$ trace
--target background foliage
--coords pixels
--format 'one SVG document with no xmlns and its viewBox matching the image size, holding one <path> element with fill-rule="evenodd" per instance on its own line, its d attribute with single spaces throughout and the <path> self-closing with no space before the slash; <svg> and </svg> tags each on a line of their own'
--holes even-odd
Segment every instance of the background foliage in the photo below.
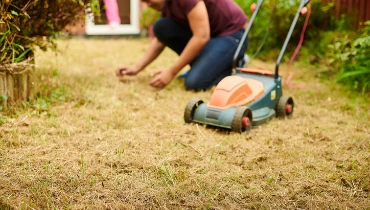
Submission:
<svg viewBox="0 0 370 210">
<path fill-rule="evenodd" d="M 33 56 L 34 47 L 37 46 L 44 50 L 55 47 L 53 40 L 66 25 L 77 19 L 83 18 L 88 4 L 90 4 L 92 9 L 91 11 L 98 11 L 98 2 L 95 0 L 9 0 L 0 2 L 0 58 L 2 64 L 17 63 Z"/>
<path fill-rule="evenodd" d="M 334 44 L 330 45 L 330 50 L 331 64 L 336 67 L 339 71 L 336 75 L 336 80 L 348 85 L 353 89 L 361 92 L 364 94 L 370 90 L 370 25 L 370 21 L 367 21 L 359 37 L 353 40 L 349 40 L 347 35 L 341 39 L 336 39 Z"/>
<path fill-rule="evenodd" d="M 160 18 L 160 12 L 157 11 L 149 7 L 146 7 L 142 12 L 140 19 L 140 23 L 142 28 L 144 29 L 148 29 L 150 26 L 154 24 L 154 22 Z"/>
<path fill-rule="evenodd" d="M 255 20 L 255 26 L 251 28 L 251 31 L 249 35 L 250 43 L 247 53 L 253 55 L 256 51 L 263 43 L 263 48 L 261 49 L 260 56 L 264 59 L 270 59 L 277 56 L 282 45 L 285 39 L 298 8 L 300 1 L 298 0 L 289 0 L 285 1 L 275 0 L 265 0 L 262 5 L 260 10 Z M 312 1 L 311 6 L 313 11 L 316 12 L 311 13 L 310 20 L 308 23 L 307 29 L 305 37 L 305 41 L 317 41 L 320 35 L 323 30 L 331 30 L 335 28 L 335 19 L 332 17 L 331 12 L 334 7 L 334 4 L 327 4 L 323 6 L 319 1 Z M 299 41 L 302 28 L 306 17 L 301 15 L 294 30 L 286 53 L 289 55 L 294 49 Z M 251 17 L 252 13 L 250 10 L 250 5 L 256 2 L 255 0 L 235 0 L 236 3 L 240 5 L 248 16 Z M 266 40 L 264 40 L 266 35 Z"/>
<path fill-rule="evenodd" d="M 360 32 L 354 28 L 353 20 L 350 16 L 342 15 L 339 19 L 334 16 L 334 12 L 335 4 L 324 1 L 312 1 L 308 6 L 312 11 L 307 27 L 304 38 L 304 43 L 297 58 L 302 62 L 318 65 L 324 65 L 326 70 L 322 73 L 329 79 L 334 79 L 342 84 L 348 85 L 353 90 L 361 92 L 364 94 L 369 92 L 370 80 L 369 63 L 368 59 L 369 55 L 370 43 L 369 23 L 365 24 L 366 27 Z M 256 57 L 263 60 L 275 60 L 279 53 L 285 38 L 298 7 L 300 0 L 289 0 L 285 1 L 273 0 L 265 0 L 255 20 L 255 25 L 259 27 L 252 27 L 249 36 L 249 45 L 247 53 L 252 59 Z M 298 21 L 284 56 L 286 62 L 291 56 L 298 44 L 305 19 L 305 16 L 301 16 Z M 251 17 L 250 5 L 256 2 L 255 0 L 235 0 L 236 3 L 240 5 L 248 16 Z"/>
</svg>

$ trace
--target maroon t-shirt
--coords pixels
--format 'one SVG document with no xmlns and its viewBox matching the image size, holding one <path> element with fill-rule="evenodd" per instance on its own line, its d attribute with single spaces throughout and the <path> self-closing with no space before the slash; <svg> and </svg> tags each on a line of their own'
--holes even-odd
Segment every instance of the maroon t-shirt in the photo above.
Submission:
<svg viewBox="0 0 370 210">
<path fill-rule="evenodd" d="M 232 0 L 203 0 L 207 8 L 210 25 L 211 35 L 212 37 L 219 36 L 225 36 L 233 33 L 241 29 L 247 21 L 247 17 L 244 13 L 242 9 Z M 185 26 L 190 27 L 188 22 L 187 15 L 194 7 L 200 0 L 167 0 L 166 4 L 162 11 L 162 17 L 168 17 Z"/>
</svg>

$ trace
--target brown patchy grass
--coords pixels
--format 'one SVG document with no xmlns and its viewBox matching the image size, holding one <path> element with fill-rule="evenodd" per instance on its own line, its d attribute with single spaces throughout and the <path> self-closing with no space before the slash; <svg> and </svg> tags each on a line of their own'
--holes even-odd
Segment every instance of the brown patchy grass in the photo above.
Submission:
<svg viewBox="0 0 370 210">
<path fill-rule="evenodd" d="M 291 120 L 273 120 L 252 130 L 248 136 L 193 124 L 184 124 L 183 113 L 188 100 L 195 97 L 208 101 L 212 91 L 194 93 L 184 90 L 181 81 L 175 81 L 162 91 L 153 90 L 148 84 L 150 78 L 149 74 L 159 68 L 166 68 L 177 56 L 168 50 L 147 69 L 135 78 L 129 76 L 120 81 L 114 76 L 114 69 L 123 64 L 134 65 L 150 41 L 139 39 L 93 40 L 75 39 L 59 41 L 60 53 L 46 52 L 37 53 L 37 69 L 35 73 L 35 99 L 23 108 L 12 109 L 6 124 L 0 126 L 0 209 L 250 209 L 370 209 L 370 123 L 369 102 L 360 97 L 350 95 L 331 83 L 320 80 L 314 76 L 321 69 L 296 63 L 293 69 L 295 76 L 292 82 L 305 85 L 305 89 L 285 87 L 284 93 L 293 97 L 296 103 L 295 115 Z M 255 61 L 251 65 L 273 67 L 273 65 Z M 281 65 L 282 75 L 286 75 L 286 66 Z"/>
</svg>

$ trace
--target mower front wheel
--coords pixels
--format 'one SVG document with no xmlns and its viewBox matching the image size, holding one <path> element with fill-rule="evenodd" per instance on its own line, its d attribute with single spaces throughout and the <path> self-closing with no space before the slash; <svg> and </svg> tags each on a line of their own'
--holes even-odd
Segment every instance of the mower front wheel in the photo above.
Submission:
<svg viewBox="0 0 370 210">
<path fill-rule="evenodd" d="M 279 118 L 283 118 L 287 117 L 288 119 L 292 118 L 293 113 L 294 109 L 294 102 L 292 98 L 288 96 L 281 96 L 278 103 L 277 110 L 277 115 Z"/>
<path fill-rule="evenodd" d="M 243 133 L 243 132 L 247 133 L 251 130 L 252 126 L 252 111 L 250 108 L 243 106 L 241 107 L 237 107 L 235 111 L 234 117 L 232 123 L 232 131 Z"/>
<path fill-rule="evenodd" d="M 191 123 L 193 120 L 194 115 L 195 111 L 199 105 L 203 103 L 203 101 L 199 99 L 195 98 L 194 98 L 190 100 L 187 105 L 184 113 L 184 117 L 185 123 Z"/>
</svg>

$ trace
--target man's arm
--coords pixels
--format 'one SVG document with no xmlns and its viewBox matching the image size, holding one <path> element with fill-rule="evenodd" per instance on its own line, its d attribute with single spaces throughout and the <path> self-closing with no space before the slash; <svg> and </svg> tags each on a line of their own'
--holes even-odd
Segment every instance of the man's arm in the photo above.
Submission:
<svg viewBox="0 0 370 210">
<path fill-rule="evenodd" d="M 154 87 L 158 88 L 162 88 L 168 84 L 182 68 L 193 61 L 194 59 L 200 52 L 209 40 L 210 38 L 210 27 L 207 10 L 204 2 L 200 0 L 188 14 L 188 19 L 191 30 L 193 34 L 183 51 L 179 57 L 173 65 L 168 69 L 159 71 L 154 74 L 155 78 L 151 80 L 149 84 Z"/>
<path fill-rule="evenodd" d="M 136 66 L 136 67 L 140 69 L 140 71 L 142 70 L 159 56 L 164 49 L 165 47 L 165 45 L 156 38 L 154 37 L 149 47 L 146 52 L 142 58 L 138 63 Z"/>
<path fill-rule="evenodd" d="M 176 62 L 168 69 L 174 76 L 185 66 L 193 61 L 195 57 L 199 54 L 202 49 L 209 40 L 210 38 L 210 27 L 207 10 L 204 1 L 199 1 L 194 7 L 188 14 L 188 19 L 191 30 L 193 35 L 186 46 Z"/>
<path fill-rule="evenodd" d="M 148 65 L 158 57 L 164 49 L 165 45 L 158 40 L 157 38 L 153 38 L 153 39 L 149 47 L 144 55 L 135 67 L 126 67 L 128 66 L 118 68 L 116 71 L 116 75 L 118 76 L 131 75 L 135 75 L 141 71 Z"/>
</svg>

